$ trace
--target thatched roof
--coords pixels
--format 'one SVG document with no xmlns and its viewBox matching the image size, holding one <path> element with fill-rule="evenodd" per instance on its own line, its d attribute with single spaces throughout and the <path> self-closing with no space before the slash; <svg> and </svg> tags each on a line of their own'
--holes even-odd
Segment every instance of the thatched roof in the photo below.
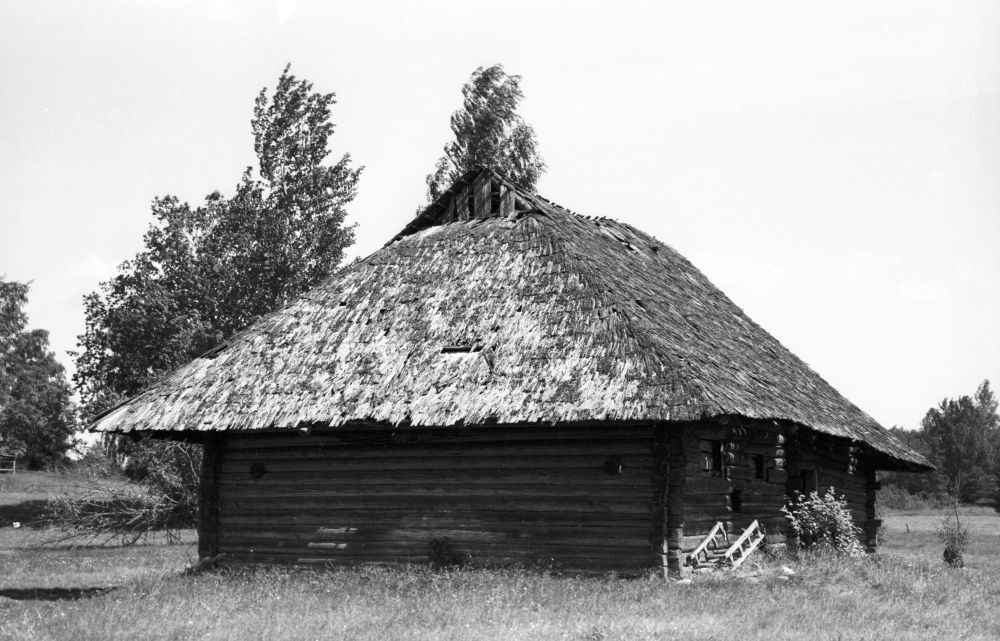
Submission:
<svg viewBox="0 0 1000 641">
<path fill-rule="evenodd" d="M 359 421 L 435 426 L 530 422 L 685 421 L 727 416 L 783 421 L 868 444 L 887 457 L 886 466 L 918 469 L 928 462 L 895 439 L 753 321 L 680 254 L 649 235 L 614 220 L 579 216 L 531 194 L 520 193 L 486 171 L 467 175 L 379 251 L 344 268 L 287 307 L 264 318 L 223 345 L 184 366 L 94 423 L 97 431 L 194 430 L 253 430 L 343 424 Z"/>
</svg>

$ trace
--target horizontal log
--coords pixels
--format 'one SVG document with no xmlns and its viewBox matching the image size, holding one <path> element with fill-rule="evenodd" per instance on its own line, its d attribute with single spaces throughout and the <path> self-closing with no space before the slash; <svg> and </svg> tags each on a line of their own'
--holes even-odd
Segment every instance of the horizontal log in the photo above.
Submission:
<svg viewBox="0 0 1000 641">
<path fill-rule="evenodd" d="M 652 487 L 652 479 L 650 475 L 626 469 L 620 475 L 611 475 L 592 469 L 467 469 L 458 474 L 442 473 L 441 469 L 423 470 L 398 470 L 390 469 L 368 472 L 362 476 L 355 470 L 338 470 L 332 469 L 297 471 L 276 470 L 265 464 L 265 474 L 255 481 L 250 475 L 249 465 L 220 475 L 222 486 L 268 483 L 308 484 L 313 483 L 390 485 L 424 483 L 437 486 L 493 485 L 499 483 L 503 484 L 536 486 L 541 483 L 597 487 Z"/>
<path fill-rule="evenodd" d="M 832 485 L 839 489 L 841 488 L 856 491 L 866 491 L 867 487 L 867 482 L 863 477 L 850 474 L 846 472 L 832 472 L 826 469 L 820 469 L 818 472 L 818 480 L 821 485 Z"/>
<path fill-rule="evenodd" d="M 785 489 L 783 485 L 776 485 L 765 483 L 752 483 L 744 488 L 743 493 L 743 497 L 755 497 L 778 498 L 783 498 L 787 496 Z"/>
<path fill-rule="evenodd" d="M 414 457 L 388 460 L 380 457 L 352 458 L 325 457 L 302 460 L 284 460 L 264 461 L 265 469 L 276 471 L 314 471 L 319 472 L 327 470 L 379 471 L 388 469 L 397 470 L 441 470 L 443 474 L 454 474 L 461 470 L 478 469 L 508 470 L 512 469 L 525 470 L 554 468 L 565 469 L 590 469 L 596 475 L 603 474 L 607 456 L 587 456 L 567 455 L 563 456 L 520 456 L 505 458 L 481 458 L 474 456 L 446 457 Z M 648 476 L 654 464 L 652 457 L 635 457 L 625 460 L 623 474 L 631 472 Z M 224 461 L 221 467 L 222 474 L 232 474 L 250 470 L 248 466 L 261 461 L 229 457 Z"/>
<path fill-rule="evenodd" d="M 684 497 L 685 503 L 689 505 L 703 505 L 726 504 L 731 493 L 731 489 L 727 488 L 725 492 L 685 492 Z"/>
<path fill-rule="evenodd" d="M 399 500 L 407 502 L 412 498 L 433 498 L 439 500 L 472 500 L 480 497 L 491 500 L 508 500 L 525 499 L 545 501 L 556 501 L 562 499 L 582 500 L 613 499 L 640 505 L 648 505 L 652 498 L 652 489 L 638 488 L 570 488 L 563 486 L 543 486 L 532 489 L 527 487 L 506 487 L 501 485 L 458 488 L 454 487 L 413 487 L 373 488 L 343 487 L 336 485 L 316 485 L 308 486 L 286 485 L 278 486 L 248 485 L 244 487 L 230 486 L 223 491 L 224 500 L 261 500 L 277 499 L 296 501 L 303 499 L 355 499 L 365 501 L 372 499 Z"/>
<path fill-rule="evenodd" d="M 429 558 L 426 545 L 405 547 L 358 550 L 312 547 L 292 547 L 257 545 L 250 547 L 221 541 L 219 548 L 221 553 L 246 557 L 262 556 L 343 559 L 358 561 L 393 561 L 400 560 L 414 562 Z M 541 551 L 511 550 L 478 551 L 472 550 L 465 552 L 452 548 L 456 555 L 460 557 L 466 554 L 487 559 L 519 560 L 524 562 L 549 563 L 600 564 L 614 565 L 619 563 L 633 567 L 642 567 L 653 562 L 648 551 L 617 554 L 613 551 L 597 552 L 564 550 L 551 552 Z"/>
<path fill-rule="evenodd" d="M 299 522 L 307 524 L 317 522 L 349 526 L 353 523 L 384 524 L 391 527 L 420 526 L 427 524 L 454 524 L 458 522 L 465 524 L 516 524 L 525 523 L 534 526 L 573 527 L 649 527 L 649 514 L 628 515 L 573 512 L 539 512 L 483 511 L 456 513 L 448 509 L 405 508 L 372 510 L 364 509 L 344 510 L 304 511 L 292 506 L 285 509 L 274 509 L 262 510 L 246 509 L 240 510 L 223 505 L 220 511 L 219 522 L 226 522 L 230 519 L 249 519 Z"/>
<path fill-rule="evenodd" d="M 769 483 L 782 484 L 782 485 L 786 483 L 788 478 L 788 472 L 784 470 L 770 469 L 767 472 L 767 480 Z"/>
<path fill-rule="evenodd" d="M 279 552 L 264 554 L 233 550 L 229 550 L 226 557 L 218 564 L 225 567 L 237 567 L 242 564 L 252 563 L 256 565 L 285 565 L 290 564 L 323 567 L 331 566 L 382 565 L 428 565 L 431 561 L 427 555 L 399 555 L 389 558 L 379 555 L 364 557 L 331 557 L 317 556 L 311 553 L 302 554 L 297 552 L 283 554 Z M 644 560 L 598 559 L 560 560 L 556 562 L 526 559 L 496 559 L 472 557 L 463 561 L 474 567 L 499 567 L 512 566 L 543 567 L 550 568 L 562 574 L 585 574 L 615 572 L 619 574 L 641 573 L 650 565 L 650 560 Z"/>
<path fill-rule="evenodd" d="M 247 500 L 240 497 L 220 496 L 220 510 L 259 510 L 262 514 L 287 510 L 317 510 L 358 509 L 373 510 L 407 508 L 424 508 L 442 510 L 452 513 L 476 513 L 486 511 L 522 512 L 529 514 L 535 512 L 571 512 L 617 514 L 639 514 L 649 517 L 649 503 L 578 498 L 572 501 L 562 497 L 528 497 L 520 499 L 480 496 L 418 497 L 413 496 L 402 499 L 392 496 L 377 495 L 361 499 L 341 498 L 333 496 L 290 501 L 282 497 Z"/>
<path fill-rule="evenodd" d="M 761 479 L 757 479 L 756 474 L 756 470 L 754 467 L 742 466 L 730 466 L 730 480 L 752 481 L 757 480 L 763 480 Z"/>
<path fill-rule="evenodd" d="M 302 445 L 264 448 L 225 448 L 224 461 L 235 460 L 293 460 L 319 458 L 367 458 L 458 457 L 474 455 L 478 457 L 549 456 L 589 455 L 594 456 L 646 457 L 652 455 L 649 439 L 627 443 L 615 442 L 546 442 L 479 444 L 456 444 L 452 443 L 430 444 L 367 445 L 355 444 L 306 446 Z"/>
<path fill-rule="evenodd" d="M 313 447 L 326 444 L 375 443 L 477 443 L 559 441 L 577 442 L 598 441 L 602 442 L 652 439 L 651 427 L 613 427 L 604 426 L 546 429 L 535 425 L 522 428 L 498 427 L 451 428 L 387 428 L 383 426 L 354 426 L 331 430 L 317 430 L 307 433 L 300 431 L 290 431 L 286 433 L 257 433 L 241 435 L 233 432 L 224 434 L 225 448 L 244 449 L 272 447 L 305 446 Z"/>
<path fill-rule="evenodd" d="M 686 494 L 728 493 L 730 486 L 730 482 L 726 479 L 719 477 L 713 477 L 706 476 L 689 478 L 684 485 Z"/>
<path fill-rule="evenodd" d="M 506 519 L 527 521 L 535 523 L 577 523 L 596 526 L 618 523 L 640 526 L 649 524 L 649 513 L 638 513 L 629 514 L 598 512 L 587 512 L 576 510 L 546 511 L 542 510 L 524 511 L 478 509 L 458 513 L 464 519 L 474 518 L 486 521 Z M 312 516 L 325 516 L 337 522 L 349 523 L 360 518 L 368 520 L 361 522 L 400 522 L 404 519 L 422 518 L 433 519 L 457 519 L 455 510 L 444 508 L 410 507 L 404 508 L 380 508 L 375 510 L 356 507 L 352 509 L 338 510 L 323 509 L 311 511 Z M 220 508 L 220 519 L 230 516 L 241 517 L 255 516 L 262 519 L 291 516 L 310 513 L 297 506 L 257 508 L 253 506 L 241 507 L 223 504 Z"/>
<path fill-rule="evenodd" d="M 684 516 L 685 523 L 693 521 L 695 522 L 706 521 L 727 520 L 732 518 L 733 512 L 727 508 L 723 507 L 716 510 L 707 510 L 685 509 Z"/>
<path fill-rule="evenodd" d="M 425 546 L 436 540 L 447 540 L 450 545 L 457 549 L 469 548 L 498 551 L 509 550 L 523 550 L 537 552 L 575 550 L 598 551 L 613 549 L 617 555 L 628 551 L 637 554 L 649 554 L 649 538 L 619 538 L 582 537 L 560 538 L 526 538 L 510 539 L 498 534 L 454 531 L 400 531 L 382 536 L 375 534 L 360 533 L 349 535 L 318 532 L 303 532 L 247 531 L 222 529 L 218 540 L 231 545 L 262 545 L 292 547 L 317 547 L 348 550 L 352 549 L 367 550 L 380 549 L 380 546 Z"/>
<path fill-rule="evenodd" d="M 258 528 L 265 527 L 281 531 L 323 531 L 350 533 L 359 531 L 387 533 L 399 531 L 450 532 L 464 532 L 489 533 L 506 536 L 513 539 L 541 537 L 571 537 L 576 536 L 606 539 L 620 537 L 638 540 L 648 538 L 650 529 L 647 525 L 609 521 L 602 524 L 580 524 L 535 522 L 470 519 L 432 519 L 416 518 L 393 521 L 365 521 L 362 516 L 354 520 L 343 520 L 320 516 L 311 517 L 297 516 L 268 518 L 264 526 L 257 517 L 224 516 L 220 518 L 220 528 L 229 531 L 254 531 Z"/>
<path fill-rule="evenodd" d="M 780 510 L 785 504 L 784 497 L 757 497 L 749 496 L 742 499 L 741 504 L 744 511 L 764 509 Z"/>
</svg>

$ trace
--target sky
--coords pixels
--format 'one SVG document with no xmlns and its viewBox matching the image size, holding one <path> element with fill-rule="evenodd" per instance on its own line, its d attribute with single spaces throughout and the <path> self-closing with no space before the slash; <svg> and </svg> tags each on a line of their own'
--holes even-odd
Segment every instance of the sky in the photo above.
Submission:
<svg viewBox="0 0 1000 641">
<path fill-rule="evenodd" d="M 972 393 L 984 378 L 1000 386 L 1000 4 L 995 1 L 730 2 L 345 2 L 186 0 L 0 2 L 0 276 L 30 283 L 29 324 L 49 330 L 52 349 L 72 373 L 71 351 L 84 327 L 82 299 L 141 248 L 153 197 L 172 193 L 195 204 L 215 189 L 231 195 L 243 169 L 255 161 L 249 124 L 255 95 L 273 85 L 286 64 L 321 91 L 337 93 L 331 159 L 347 152 L 365 170 L 349 215 L 358 232 L 348 258 L 373 253 L 406 224 L 425 197 L 425 180 L 450 136 L 449 115 L 461 105 L 460 88 L 477 66 L 499 63 L 522 78 L 522 116 L 533 126 L 549 169 L 538 184 L 539 193 L 581 214 L 610 216 L 652 234 L 685 255 L 752 317 L 851 400 L 886 426 L 917 427 L 926 410 L 945 398 Z"/>
</svg>

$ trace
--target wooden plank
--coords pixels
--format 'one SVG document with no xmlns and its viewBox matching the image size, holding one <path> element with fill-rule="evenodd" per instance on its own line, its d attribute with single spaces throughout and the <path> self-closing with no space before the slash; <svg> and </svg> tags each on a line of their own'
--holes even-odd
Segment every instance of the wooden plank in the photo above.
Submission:
<svg viewBox="0 0 1000 641">
<path fill-rule="evenodd" d="M 514 192 L 501 183 L 500 192 L 500 202 L 498 212 L 500 216 L 510 216 L 514 211 L 515 199 Z"/>
<path fill-rule="evenodd" d="M 455 220 L 460 221 L 467 221 L 469 218 L 469 200 L 470 192 L 468 184 L 460 190 L 454 197 L 455 209 Z"/>
<path fill-rule="evenodd" d="M 474 211 L 472 213 L 473 218 L 481 220 L 490 217 L 492 213 L 491 208 L 491 199 L 492 179 L 489 174 L 483 173 L 476 178 L 473 185 L 473 189 Z"/>
<path fill-rule="evenodd" d="M 441 217 L 441 221 L 444 223 L 454 222 L 456 220 L 455 197 L 453 196 L 448 199 Z"/>
</svg>

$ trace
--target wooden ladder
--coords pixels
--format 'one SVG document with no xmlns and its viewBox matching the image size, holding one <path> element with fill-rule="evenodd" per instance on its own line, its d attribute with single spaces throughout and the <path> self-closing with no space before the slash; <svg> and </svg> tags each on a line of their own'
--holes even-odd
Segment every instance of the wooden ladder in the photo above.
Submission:
<svg viewBox="0 0 1000 641">
<path fill-rule="evenodd" d="M 694 550 L 686 556 L 685 564 L 694 568 L 709 566 L 734 568 L 740 566 L 751 553 L 763 542 L 765 535 L 758 522 L 755 519 L 731 545 L 723 523 L 718 521 Z"/>
<path fill-rule="evenodd" d="M 720 563 L 725 563 L 734 568 L 742 564 L 745 559 L 765 540 L 765 535 L 758 522 L 754 520 L 729 548 L 725 552 L 720 560 Z"/>
<path fill-rule="evenodd" d="M 722 522 L 717 522 L 699 544 L 685 559 L 685 564 L 694 568 L 705 565 L 718 565 L 719 561 L 723 556 L 724 550 L 729 544 L 728 535 Z"/>
</svg>

